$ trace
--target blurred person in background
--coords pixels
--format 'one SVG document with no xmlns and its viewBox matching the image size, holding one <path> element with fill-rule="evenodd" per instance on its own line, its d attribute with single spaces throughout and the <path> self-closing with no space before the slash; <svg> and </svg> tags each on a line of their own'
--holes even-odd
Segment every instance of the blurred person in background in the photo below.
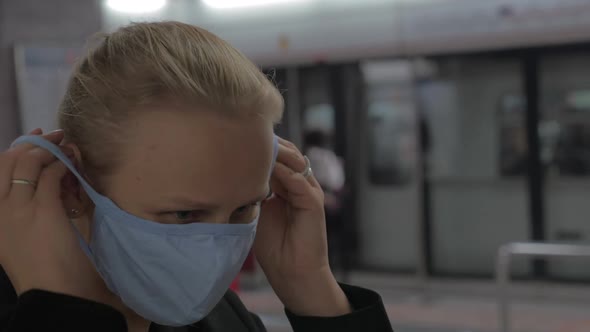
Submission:
<svg viewBox="0 0 590 332">
<path fill-rule="evenodd" d="M 324 214 L 324 195 L 306 159 L 293 144 L 274 135 L 273 128 L 283 114 L 283 98 L 273 84 L 244 56 L 218 37 L 200 28 L 176 22 L 136 23 L 105 36 L 79 63 L 71 79 L 58 114 L 60 130 L 44 134 L 38 129 L 16 140 L 8 150 L 0 154 L 0 264 L 8 277 L 3 287 L 13 287 L 19 299 L 0 313 L 0 331 L 265 331 L 260 318 L 248 312 L 235 293 L 227 290 L 252 246 L 273 289 L 284 306 L 294 331 L 392 331 L 380 296 L 373 291 L 337 283 L 329 267 Z"/>
<path fill-rule="evenodd" d="M 318 129 L 310 131 L 305 135 L 304 142 L 304 151 L 310 162 L 313 167 L 314 176 L 323 190 L 324 194 L 324 202 L 330 259 L 330 263 L 333 268 L 341 269 L 347 266 L 343 257 L 347 252 L 345 249 L 346 244 L 344 234 L 346 230 L 342 213 L 343 209 L 345 184 L 345 172 L 343 162 L 329 146 L 329 136 L 323 131 Z"/>
</svg>

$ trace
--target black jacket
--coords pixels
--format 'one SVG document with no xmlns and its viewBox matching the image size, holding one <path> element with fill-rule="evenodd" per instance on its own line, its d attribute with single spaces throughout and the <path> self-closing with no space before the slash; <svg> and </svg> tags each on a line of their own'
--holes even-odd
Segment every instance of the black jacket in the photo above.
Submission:
<svg viewBox="0 0 590 332">
<path fill-rule="evenodd" d="M 75 297 L 38 290 L 34 290 L 24 293 L 17 300 L 10 285 L 0 269 L 0 307 L 0 331 L 5 332 L 44 331 L 77 332 L 81 331 L 90 332 L 127 332 L 126 322 L 122 314 L 109 306 Z M 285 310 L 294 332 L 329 332 L 333 331 L 344 332 L 393 332 L 379 294 L 372 291 L 347 285 L 341 285 L 354 309 L 353 313 L 343 316 L 331 318 L 307 317 L 297 316 Z M 235 293 L 229 291 L 209 315 L 200 322 L 190 326 L 179 328 L 172 328 L 152 325 L 149 332 L 262 332 L 266 330 L 260 319 L 248 311 Z"/>
</svg>

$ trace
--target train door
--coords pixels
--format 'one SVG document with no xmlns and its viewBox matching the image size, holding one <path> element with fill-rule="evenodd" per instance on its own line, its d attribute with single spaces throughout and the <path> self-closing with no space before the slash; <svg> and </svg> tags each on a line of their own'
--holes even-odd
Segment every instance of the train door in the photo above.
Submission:
<svg viewBox="0 0 590 332">
<path fill-rule="evenodd" d="M 365 266 L 380 269 L 404 271 L 413 271 L 418 268 L 421 244 L 419 231 L 420 213 L 419 194 L 419 181 L 417 125 L 418 121 L 413 80 L 412 62 L 406 60 L 393 60 L 389 61 L 369 61 L 362 64 L 363 81 L 365 93 L 365 106 L 358 127 L 361 132 L 359 143 L 359 157 L 360 163 L 358 171 L 360 218 L 360 252 L 361 261 Z"/>
<path fill-rule="evenodd" d="M 540 76 L 540 100 L 541 112 L 540 135 L 543 161 L 546 171 L 545 202 L 546 223 L 545 234 L 547 241 L 551 242 L 577 244 L 590 244 L 590 222 L 587 218 L 590 214 L 590 147 L 590 51 L 586 50 L 565 51 L 540 54 L 539 68 Z M 548 261 L 548 275 L 562 279 L 590 279 L 590 266 L 583 261 L 558 259 Z"/>
<path fill-rule="evenodd" d="M 436 58 L 429 62 L 431 69 L 420 81 L 417 94 L 431 134 L 431 150 L 428 160 L 430 171 L 428 175 L 432 190 L 431 215 L 433 273 L 449 275 L 492 276 L 496 252 L 500 245 L 514 241 L 528 241 L 529 235 L 528 197 L 526 186 L 526 129 L 524 125 L 524 103 L 521 92 L 522 81 L 519 58 L 508 58 L 469 56 Z M 515 267 L 517 274 L 528 274 L 528 264 Z"/>
</svg>

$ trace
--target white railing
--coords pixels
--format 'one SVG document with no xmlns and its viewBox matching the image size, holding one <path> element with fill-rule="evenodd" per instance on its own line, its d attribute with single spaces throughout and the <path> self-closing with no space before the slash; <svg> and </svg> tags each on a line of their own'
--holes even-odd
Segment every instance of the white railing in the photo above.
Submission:
<svg viewBox="0 0 590 332">
<path fill-rule="evenodd" d="M 498 289 L 498 298 L 499 322 L 500 332 L 510 332 L 510 296 L 509 292 L 510 276 L 510 265 L 512 256 L 524 256 L 541 258 L 552 257 L 585 257 L 590 258 L 590 245 L 574 245 L 541 243 L 510 243 L 500 247 L 497 256 L 496 274 Z"/>
</svg>

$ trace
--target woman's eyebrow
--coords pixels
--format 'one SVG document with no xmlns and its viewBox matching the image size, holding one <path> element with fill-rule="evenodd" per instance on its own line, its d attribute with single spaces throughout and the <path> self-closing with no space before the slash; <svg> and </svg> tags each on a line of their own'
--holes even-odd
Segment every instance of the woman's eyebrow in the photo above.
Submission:
<svg viewBox="0 0 590 332">
<path fill-rule="evenodd" d="M 220 208 L 220 204 L 216 203 L 202 201 L 186 196 L 178 195 L 173 196 L 169 196 L 167 199 L 168 202 L 184 207 L 189 207 L 193 209 L 212 210 Z M 267 187 L 264 193 L 260 194 L 255 198 L 247 202 L 240 205 L 241 206 L 245 206 L 257 203 L 265 200 L 269 195 L 270 191 L 270 187 Z"/>
<path fill-rule="evenodd" d="M 182 196 L 171 196 L 166 200 L 169 202 L 180 207 L 186 208 L 187 207 L 194 209 L 212 210 L 218 208 L 219 206 L 218 204 L 210 202 L 200 201 L 193 198 Z"/>
</svg>

